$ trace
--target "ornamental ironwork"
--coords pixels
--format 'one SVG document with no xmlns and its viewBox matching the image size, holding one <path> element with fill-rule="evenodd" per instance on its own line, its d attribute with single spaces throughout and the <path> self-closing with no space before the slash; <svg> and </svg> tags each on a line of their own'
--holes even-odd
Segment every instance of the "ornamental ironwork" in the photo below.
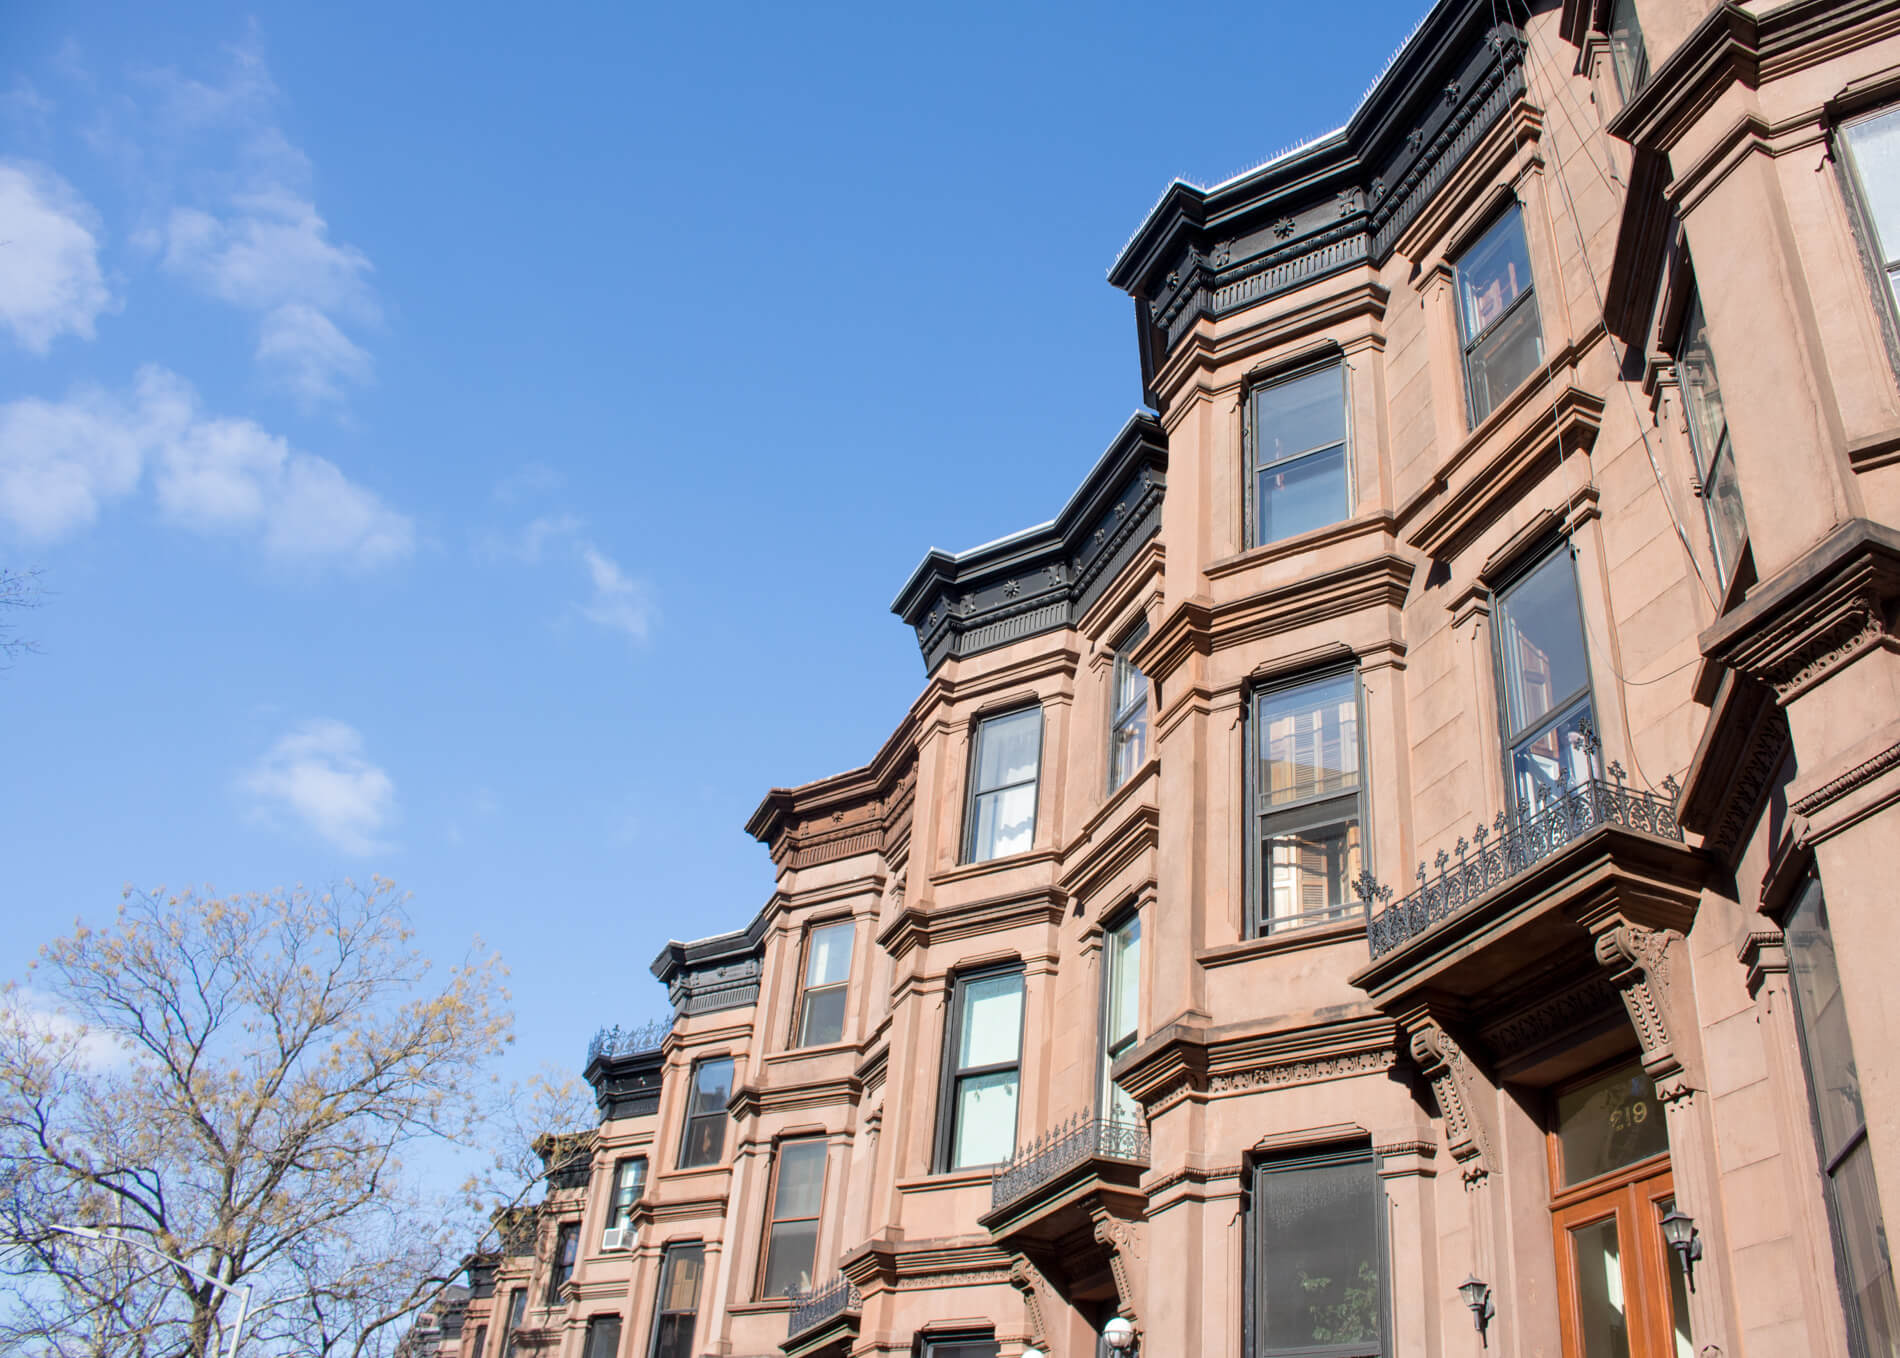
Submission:
<svg viewBox="0 0 1900 1358">
<path fill-rule="evenodd" d="M 992 1174 L 991 1206 L 993 1211 L 1017 1200 L 1077 1166 L 1095 1159 L 1115 1160 L 1147 1168 L 1150 1158 L 1150 1140 L 1145 1128 L 1132 1124 L 1077 1115 L 1049 1131 Z"/>
<path fill-rule="evenodd" d="M 788 1341 L 846 1312 L 861 1309 L 862 1299 L 857 1287 L 846 1277 L 840 1275 L 819 1289 L 790 1293 L 791 1306 L 787 1336 Z"/>
<path fill-rule="evenodd" d="M 1609 780 L 1593 778 L 1571 783 L 1564 776 L 1531 814 L 1515 817 L 1500 814 L 1490 827 L 1478 824 L 1469 840 L 1461 836 L 1451 853 L 1441 849 L 1435 857 L 1436 877 L 1430 877 L 1422 861 L 1416 873 L 1417 888 L 1397 902 L 1378 907 L 1392 898 L 1392 889 L 1363 872 L 1353 886 L 1370 913 L 1367 934 L 1370 953 L 1374 959 L 1398 947 L 1597 828 L 1611 824 L 1680 842 L 1685 838 L 1676 807 L 1681 792 L 1673 777 L 1666 778 L 1658 792 L 1625 786 L 1625 770 L 1614 761 L 1608 766 Z"/>
<path fill-rule="evenodd" d="M 587 1051 L 587 1064 L 599 1059 L 616 1059 L 659 1049 L 671 1029 L 670 1020 L 653 1020 L 637 1026 L 623 1027 L 618 1024 L 600 1029 L 590 1041 Z"/>
</svg>

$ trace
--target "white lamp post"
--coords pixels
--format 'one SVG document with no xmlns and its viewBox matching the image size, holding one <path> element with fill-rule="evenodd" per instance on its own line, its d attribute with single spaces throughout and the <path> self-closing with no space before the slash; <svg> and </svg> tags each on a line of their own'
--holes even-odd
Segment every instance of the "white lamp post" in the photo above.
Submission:
<svg viewBox="0 0 1900 1358">
<path fill-rule="evenodd" d="M 145 1251 L 197 1279 L 227 1294 L 238 1297 L 238 1313 L 230 1335 L 225 1358 L 236 1358 L 242 1330 L 252 1300 L 252 1284 L 246 1284 L 241 1288 L 236 1288 L 162 1252 L 147 1242 L 116 1232 L 110 1232 L 88 1227 L 54 1223 L 49 1226 L 50 1230 L 89 1240 L 115 1242 Z"/>
</svg>

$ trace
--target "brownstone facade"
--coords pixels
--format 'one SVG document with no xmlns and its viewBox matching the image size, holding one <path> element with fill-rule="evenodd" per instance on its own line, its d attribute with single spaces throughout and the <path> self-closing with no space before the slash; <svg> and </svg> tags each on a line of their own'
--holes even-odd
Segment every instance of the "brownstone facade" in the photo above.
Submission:
<svg viewBox="0 0 1900 1358">
<path fill-rule="evenodd" d="M 679 1358 L 684 1355 L 1085 1355 L 1124 1339 L 1148 1355 L 1816 1355 L 1891 1358 L 1900 1348 L 1885 1222 L 1900 1221 L 1899 915 L 1891 899 L 1900 824 L 1900 9 L 1872 1 L 1579 0 L 1515 7 L 1442 0 L 1342 129 L 1210 190 L 1172 184 L 1110 273 L 1134 299 L 1147 412 L 1130 419 L 1055 521 L 966 553 L 928 555 L 893 605 L 918 636 L 929 678 L 905 720 L 863 768 L 766 797 L 749 824 L 778 868 L 764 908 L 736 932 L 667 947 L 653 966 L 675 1010 L 668 1028 L 602 1035 L 588 1055 L 600 1126 L 546 1143 L 548 1196 L 472 1268 L 461 1358 Z"/>
</svg>

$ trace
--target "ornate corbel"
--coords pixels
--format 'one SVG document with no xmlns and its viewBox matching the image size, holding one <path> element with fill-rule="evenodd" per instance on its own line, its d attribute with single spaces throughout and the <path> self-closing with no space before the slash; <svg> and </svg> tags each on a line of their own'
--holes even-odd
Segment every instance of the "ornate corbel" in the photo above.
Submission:
<svg viewBox="0 0 1900 1358">
<path fill-rule="evenodd" d="M 1048 1347 L 1042 1298 L 1045 1294 L 1054 1295 L 1054 1290 L 1047 1277 L 1036 1263 L 1025 1254 L 1017 1253 L 1013 1256 L 1009 1271 L 1009 1282 L 1023 1294 L 1029 1344 L 1046 1352 Z"/>
<path fill-rule="evenodd" d="M 1655 1083 L 1658 1099 L 1669 1108 L 1691 1097 L 1695 1090 L 1676 1048 L 1668 1015 L 1671 978 L 1670 944 L 1682 935 L 1617 920 L 1595 935 L 1594 948 L 1597 961 L 1611 972 L 1641 1046 L 1644 1070 Z"/>
<path fill-rule="evenodd" d="M 1468 1187 L 1475 1187 L 1489 1174 L 1491 1160 L 1489 1139 L 1480 1120 L 1475 1115 L 1480 1081 L 1466 1053 L 1439 1021 L 1426 1015 L 1408 1021 L 1411 1057 L 1429 1081 L 1444 1121 L 1448 1147 Z"/>
<path fill-rule="evenodd" d="M 1143 1300 L 1138 1291 L 1141 1281 L 1146 1280 L 1144 1223 L 1123 1219 L 1097 1206 L 1093 1211 L 1095 1240 L 1107 1249 L 1112 1273 L 1120 1301 L 1120 1312 L 1139 1328 L 1141 1321 Z"/>
</svg>

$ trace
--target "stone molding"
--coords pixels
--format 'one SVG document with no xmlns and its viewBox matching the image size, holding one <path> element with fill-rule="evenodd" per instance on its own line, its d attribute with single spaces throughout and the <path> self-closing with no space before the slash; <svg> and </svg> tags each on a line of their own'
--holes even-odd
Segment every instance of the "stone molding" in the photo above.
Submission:
<svg viewBox="0 0 1900 1358">
<path fill-rule="evenodd" d="M 1672 945 L 1684 945 L 1683 936 L 1671 930 L 1661 930 L 1614 919 L 1595 936 L 1594 947 L 1598 963 L 1608 970 L 1617 985 L 1640 1044 L 1645 1073 L 1655 1082 L 1658 1099 L 1669 1109 L 1690 1099 L 1696 1089 L 1676 1047 L 1679 1038 L 1669 1017 L 1670 990 L 1673 976 Z"/>
<path fill-rule="evenodd" d="M 1201 1100 L 1382 1072 L 1396 1066 L 1397 1025 L 1380 1014 L 1262 1032 L 1251 1024 L 1210 1028 L 1194 1023 L 1173 1023 L 1158 1031 L 1117 1062 L 1113 1074 L 1119 1085 L 1141 1104 L 1150 1120 L 1187 1098 Z"/>
<path fill-rule="evenodd" d="M 1043 1300 L 1045 1296 L 1060 1302 L 1059 1294 L 1038 1265 L 1027 1255 L 1021 1252 L 1014 1252 L 1009 1271 L 1009 1282 L 1023 1294 L 1025 1320 L 1029 1343 L 1039 1348 L 1047 1348 L 1047 1333 Z"/>
<path fill-rule="evenodd" d="M 1494 1159 L 1489 1132 L 1478 1112 L 1492 1085 L 1477 1071 L 1464 1049 L 1440 1020 L 1424 1012 L 1407 1017 L 1410 1055 L 1432 1087 L 1444 1124 L 1447 1148 L 1458 1163 L 1467 1188 L 1477 1187 L 1489 1176 Z"/>
<path fill-rule="evenodd" d="M 1094 1239 L 1108 1251 L 1110 1266 L 1120 1302 L 1120 1311 L 1139 1328 L 1143 1307 L 1141 1288 L 1147 1279 L 1145 1226 L 1142 1222 L 1126 1220 L 1098 1206 L 1092 1211 Z"/>
<path fill-rule="evenodd" d="M 1684 827 L 1702 834 L 1704 847 L 1733 870 L 1789 749 L 1790 733 L 1786 714 L 1765 686 L 1731 672 L 1724 675 L 1715 695 L 1699 746 L 1685 775 L 1685 789 L 1679 804 L 1679 818 Z"/>
<path fill-rule="evenodd" d="M 1791 807 L 1800 816 L 1811 817 L 1828 805 L 1900 764 L 1900 741 L 1887 746 L 1850 769 L 1794 800 Z"/>
<path fill-rule="evenodd" d="M 1587 974 L 1583 979 L 1540 998 L 1528 1008 L 1520 1009 L 1501 1021 L 1481 1028 L 1480 1037 L 1488 1051 L 1501 1059 L 1533 1049 L 1578 1027 L 1607 1008 L 1613 1011 L 1621 998 L 1614 978 L 1599 970 Z"/>
</svg>

